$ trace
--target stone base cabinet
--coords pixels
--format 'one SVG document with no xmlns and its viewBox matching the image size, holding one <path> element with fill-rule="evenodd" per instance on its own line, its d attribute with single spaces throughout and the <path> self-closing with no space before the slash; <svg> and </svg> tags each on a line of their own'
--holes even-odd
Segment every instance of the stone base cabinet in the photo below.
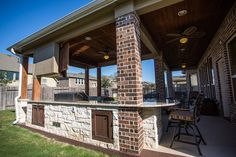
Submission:
<svg viewBox="0 0 236 157">
<path fill-rule="evenodd" d="M 92 106 L 72 105 L 65 105 L 42 103 L 27 103 L 26 122 L 26 126 L 37 129 L 41 130 L 71 139 L 105 148 L 116 150 L 120 151 L 120 147 L 119 122 L 118 113 L 119 107 L 96 107 Z M 142 115 L 144 134 L 144 148 L 149 149 L 157 148 L 160 135 L 158 135 L 161 130 L 160 119 L 161 115 L 160 109 L 148 109 L 142 108 Z"/>
</svg>

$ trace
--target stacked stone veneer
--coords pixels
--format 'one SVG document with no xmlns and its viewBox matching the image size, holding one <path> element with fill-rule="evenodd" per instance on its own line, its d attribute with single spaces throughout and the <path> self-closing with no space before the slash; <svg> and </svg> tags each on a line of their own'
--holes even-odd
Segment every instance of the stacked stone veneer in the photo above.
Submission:
<svg viewBox="0 0 236 157">
<path fill-rule="evenodd" d="M 150 109 L 146 108 L 137 110 L 137 108 L 130 108 L 128 115 L 127 112 L 127 108 L 123 110 L 125 112 L 119 111 L 120 116 L 118 121 L 118 109 L 91 108 L 89 107 L 64 105 L 36 104 L 27 104 L 27 102 L 22 102 L 27 105 L 27 109 L 26 116 L 24 112 L 21 113 L 21 122 L 25 122 L 27 126 L 38 129 L 58 135 L 75 140 L 86 143 L 91 144 L 102 147 L 116 150 L 120 150 L 120 147 L 123 147 L 131 145 L 133 150 L 137 142 L 141 141 L 136 138 L 136 136 L 141 136 L 142 138 L 144 148 L 149 149 L 154 149 L 158 147 L 161 134 L 160 135 L 161 130 L 158 126 L 161 115 L 160 109 Z M 113 111 L 113 135 L 114 143 L 108 143 L 92 139 L 92 126 L 91 111 L 93 110 L 106 110 Z M 32 105 L 44 105 L 45 121 L 44 127 L 38 126 L 32 124 Z M 139 114 L 140 117 L 138 117 L 140 124 L 142 120 L 143 125 L 142 130 L 143 134 L 137 135 L 139 131 L 137 133 L 136 126 L 139 123 L 135 120 Z M 53 122 L 60 122 L 60 127 L 53 126 Z M 128 129 L 130 137 L 127 138 L 127 133 Z M 127 131 L 121 132 L 122 129 L 127 129 Z M 136 116 L 136 111 L 140 113 Z M 119 143 L 120 140 L 123 143 Z M 119 126 L 121 129 L 120 131 Z"/>
<path fill-rule="evenodd" d="M 140 105 L 143 103 L 142 80 L 141 56 L 140 33 L 140 21 L 138 17 L 134 11 L 125 15 L 120 16 L 116 18 L 116 31 L 117 53 L 117 65 L 118 75 L 117 79 L 118 95 L 118 100 L 119 104 L 136 105 Z M 141 116 L 141 110 L 137 108 L 119 108 L 119 127 L 120 149 L 122 152 L 139 154 L 143 147 L 143 124 Z"/>
<path fill-rule="evenodd" d="M 162 128 L 160 127 L 161 119 L 161 109 L 155 108 L 146 108 L 148 109 L 143 109 L 142 116 L 143 121 L 144 137 L 144 148 L 149 149 L 149 148 L 153 149 L 158 148 L 159 142 L 162 135 Z"/>
<path fill-rule="evenodd" d="M 52 105 L 48 104 L 44 105 L 45 123 L 44 121 L 45 125 L 46 126 L 42 127 L 36 125 L 32 125 L 32 104 L 28 104 L 27 109 L 26 121 L 26 125 L 35 128 L 48 132 L 65 137 L 75 140 L 94 145 L 106 148 L 114 149 L 115 150 L 119 150 L 119 138 L 118 117 L 118 111 L 119 110 L 115 109 L 93 108 L 80 106 L 58 105 Z M 114 142 L 112 143 L 108 143 L 92 139 L 92 118 L 91 120 L 92 115 L 91 114 L 92 110 L 108 110 L 113 112 L 113 136 Z M 53 126 L 53 122 L 59 122 L 61 127 L 57 127 Z"/>
<path fill-rule="evenodd" d="M 212 62 L 214 71 L 215 81 L 215 86 L 216 98 L 220 100 L 220 92 L 223 92 L 227 95 L 223 98 L 228 105 L 231 105 L 231 119 L 232 123 L 236 124 L 236 104 L 232 103 L 233 99 L 232 90 L 232 82 L 230 73 L 231 69 L 230 64 L 231 61 L 228 52 L 227 46 L 227 42 L 236 32 L 236 3 L 235 3 L 230 10 L 221 25 L 211 42 L 208 47 L 198 66 L 198 70 L 201 66 L 204 66 L 204 64 L 210 56 L 212 58 Z M 221 91 L 219 84 L 220 84 L 220 81 L 217 76 L 217 61 L 221 58 L 223 58 L 225 63 L 224 65 L 219 65 L 224 67 L 225 77 L 226 82 L 222 85 L 226 86 L 225 91 Z"/>
</svg>

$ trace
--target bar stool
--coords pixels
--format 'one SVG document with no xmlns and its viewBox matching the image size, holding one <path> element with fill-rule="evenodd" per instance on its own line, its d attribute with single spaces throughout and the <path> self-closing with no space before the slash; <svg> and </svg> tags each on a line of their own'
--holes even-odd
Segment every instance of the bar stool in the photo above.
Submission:
<svg viewBox="0 0 236 157">
<path fill-rule="evenodd" d="M 197 125 L 197 124 L 200 120 L 200 113 L 199 109 L 203 99 L 204 98 L 202 94 L 199 94 L 196 101 L 192 111 L 191 110 L 180 110 L 172 111 L 169 116 L 169 120 L 172 121 L 176 121 L 174 122 L 178 124 L 175 127 L 172 140 L 170 146 L 172 148 L 174 142 L 180 142 L 188 144 L 196 145 L 199 155 L 202 155 L 201 151 L 200 146 L 199 146 L 201 142 L 205 145 L 206 145 L 206 143 L 202 136 L 202 135 Z M 193 142 L 188 141 L 184 140 L 181 140 L 181 135 L 189 136 L 193 137 Z M 186 129 L 185 130 L 185 132 L 182 132 L 182 128 Z M 192 133 L 192 134 L 187 130 L 191 129 Z M 177 131 L 178 129 L 178 133 Z"/>
<path fill-rule="evenodd" d="M 196 98 L 199 94 L 198 92 L 189 92 L 188 101 L 187 101 L 184 99 L 181 101 L 180 102 L 177 106 L 171 107 L 168 108 L 168 112 L 171 113 L 171 112 L 179 110 L 184 111 L 189 111 L 190 107 L 190 106 L 194 106 L 192 105 L 194 101 Z M 178 121 L 172 119 L 171 121 L 169 117 L 169 119 L 168 124 L 166 130 L 167 133 L 170 127 L 176 127 L 176 123 L 177 125 Z M 196 95 L 197 93 L 197 96 Z"/>
</svg>

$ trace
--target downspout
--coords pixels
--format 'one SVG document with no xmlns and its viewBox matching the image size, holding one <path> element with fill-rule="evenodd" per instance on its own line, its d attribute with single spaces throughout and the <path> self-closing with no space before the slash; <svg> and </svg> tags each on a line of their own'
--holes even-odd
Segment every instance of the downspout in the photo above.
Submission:
<svg viewBox="0 0 236 157">
<path fill-rule="evenodd" d="M 15 104 L 15 107 L 16 119 L 13 123 L 14 125 L 18 123 L 19 121 L 19 115 L 18 104 L 18 100 L 21 96 L 21 92 L 22 80 L 22 63 L 23 59 L 21 55 L 16 54 L 13 48 L 12 47 L 11 52 L 16 55 L 20 58 L 19 74 L 19 81 L 18 90 L 18 94 L 15 98 L 14 100 Z"/>
</svg>

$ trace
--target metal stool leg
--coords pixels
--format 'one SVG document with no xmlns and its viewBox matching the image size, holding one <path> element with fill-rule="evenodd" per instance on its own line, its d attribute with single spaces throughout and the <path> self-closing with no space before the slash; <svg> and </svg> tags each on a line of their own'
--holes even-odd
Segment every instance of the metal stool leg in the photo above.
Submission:
<svg viewBox="0 0 236 157">
<path fill-rule="evenodd" d="M 171 121 L 169 119 L 168 124 L 166 130 L 167 133 L 169 129 L 169 128 L 171 125 Z"/>
<path fill-rule="evenodd" d="M 174 142 L 176 137 L 177 127 L 175 127 L 173 133 L 172 142 L 171 140 L 170 148 L 172 148 Z"/>
<path fill-rule="evenodd" d="M 192 129 L 193 133 L 193 137 L 195 141 L 198 151 L 199 155 L 202 156 L 202 155 L 199 144 L 200 144 L 198 141 L 197 136 L 196 136 L 194 128 L 191 126 L 189 127 Z"/>
<path fill-rule="evenodd" d="M 204 145 L 207 145 L 204 139 L 203 138 L 201 133 L 197 125 L 194 125 L 200 137 L 200 138 Z"/>
</svg>

